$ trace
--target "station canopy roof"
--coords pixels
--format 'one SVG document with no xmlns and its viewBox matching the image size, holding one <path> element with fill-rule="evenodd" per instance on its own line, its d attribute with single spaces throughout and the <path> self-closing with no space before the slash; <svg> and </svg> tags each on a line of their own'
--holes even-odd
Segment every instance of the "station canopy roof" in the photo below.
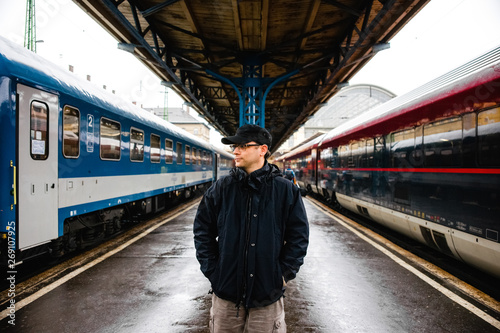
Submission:
<svg viewBox="0 0 500 333">
<path fill-rule="evenodd" d="M 273 136 L 272 152 L 278 148 L 298 127 L 304 123 L 333 95 L 381 49 L 387 47 L 390 39 L 431 0 L 179 0 L 73 0 L 117 39 L 121 47 L 130 51 L 163 81 L 169 81 L 175 91 L 187 101 L 223 135 L 233 135 L 240 124 L 240 102 L 234 86 L 241 92 L 245 78 L 255 74 L 244 73 L 244 65 L 256 64 L 260 67 L 257 75 L 262 91 L 271 86 L 265 102 L 265 126 Z"/>
</svg>

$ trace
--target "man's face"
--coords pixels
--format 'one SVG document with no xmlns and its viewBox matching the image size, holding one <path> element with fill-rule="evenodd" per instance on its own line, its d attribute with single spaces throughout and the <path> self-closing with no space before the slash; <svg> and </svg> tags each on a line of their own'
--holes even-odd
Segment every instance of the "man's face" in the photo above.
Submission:
<svg viewBox="0 0 500 333">
<path fill-rule="evenodd" d="M 235 166 L 244 169 L 248 174 L 262 167 L 263 166 L 265 153 L 267 152 L 267 145 L 259 145 L 257 142 L 252 141 L 245 144 L 233 145 L 234 148 L 233 153 L 235 156 Z"/>
</svg>

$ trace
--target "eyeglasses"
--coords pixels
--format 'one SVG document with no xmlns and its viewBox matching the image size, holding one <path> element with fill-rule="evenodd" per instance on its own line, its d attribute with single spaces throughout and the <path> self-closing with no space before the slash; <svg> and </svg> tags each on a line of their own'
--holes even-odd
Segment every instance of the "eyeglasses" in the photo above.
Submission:
<svg viewBox="0 0 500 333">
<path fill-rule="evenodd" d="M 234 145 L 230 145 L 231 150 L 233 151 L 237 148 L 244 151 L 245 150 L 249 147 L 258 146 L 263 146 L 259 144 L 232 144 Z"/>
</svg>

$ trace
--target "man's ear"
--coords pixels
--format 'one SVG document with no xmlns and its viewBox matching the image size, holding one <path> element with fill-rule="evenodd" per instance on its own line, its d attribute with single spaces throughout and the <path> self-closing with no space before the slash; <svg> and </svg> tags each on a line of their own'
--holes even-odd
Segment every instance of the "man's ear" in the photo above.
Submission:
<svg viewBox="0 0 500 333">
<path fill-rule="evenodd" d="M 266 154 L 268 150 L 268 146 L 266 145 L 262 145 L 261 148 L 261 155 L 265 155 Z M 264 147 L 266 148 L 263 148 Z"/>
</svg>

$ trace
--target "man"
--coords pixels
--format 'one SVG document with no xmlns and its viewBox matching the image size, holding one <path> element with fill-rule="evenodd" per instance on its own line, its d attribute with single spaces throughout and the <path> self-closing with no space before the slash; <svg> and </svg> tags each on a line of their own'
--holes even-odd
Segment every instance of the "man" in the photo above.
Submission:
<svg viewBox="0 0 500 333">
<path fill-rule="evenodd" d="M 287 282 L 295 277 L 307 251 L 309 231 L 307 217 L 299 189 L 283 177 L 276 166 L 267 162 L 268 152 L 271 142 L 271 136 L 267 130 L 256 125 L 244 125 L 238 129 L 235 136 L 223 138 L 222 143 L 231 144 L 235 157 L 235 167 L 231 170 L 230 175 L 220 179 L 207 190 L 199 206 L 194 223 L 194 238 L 197 258 L 200 263 L 201 270 L 211 283 L 213 293 L 210 314 L 210 332 L 287 332 L 284 318 L 283 295 Z"/>
<path fill-rule="evenodd" d="M 296 185 L 296 179 L 294 171 L 289 167 L 285 170 L 285 172 L 284 177 L 289 180 L 294 184 Z"/>
</svg>

